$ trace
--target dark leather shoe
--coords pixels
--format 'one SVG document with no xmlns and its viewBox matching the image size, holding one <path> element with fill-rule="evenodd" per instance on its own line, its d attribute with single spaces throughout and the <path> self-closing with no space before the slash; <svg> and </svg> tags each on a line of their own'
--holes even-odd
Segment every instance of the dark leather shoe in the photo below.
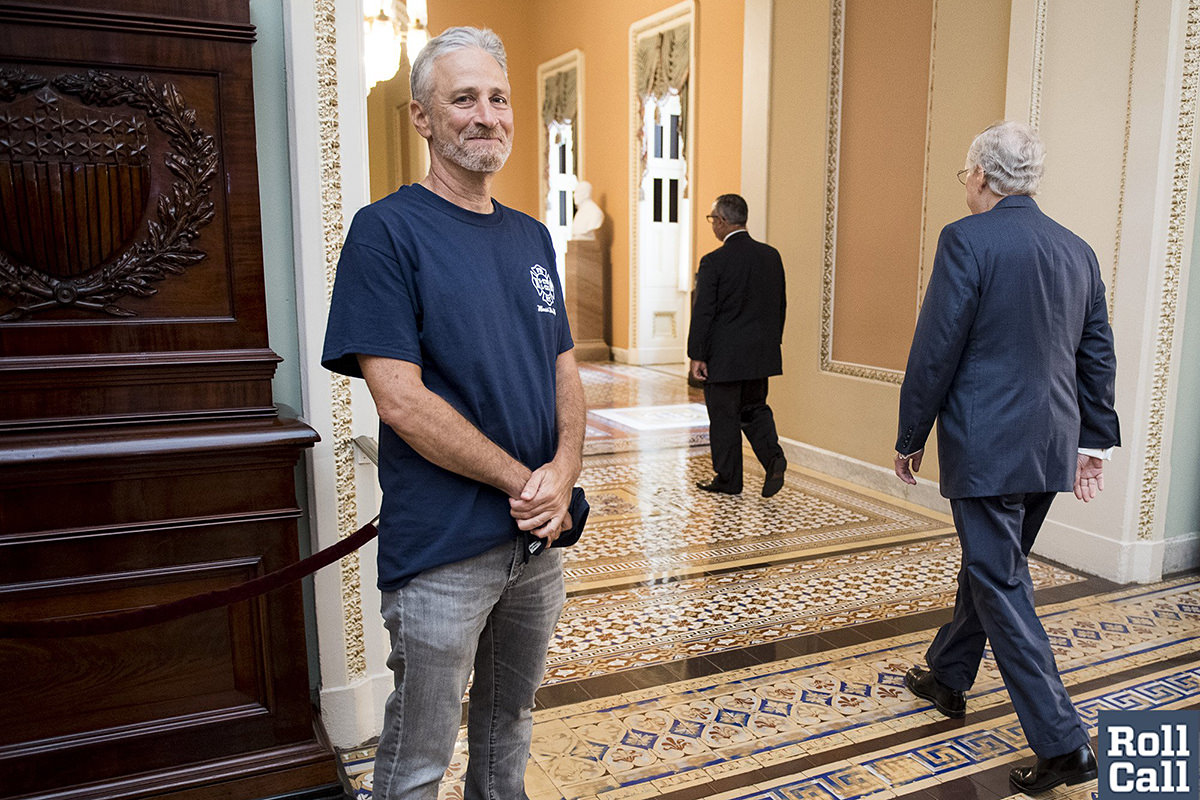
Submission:
<svg viewBox="0 0 1200 800">
<path fill-rule="evenodd" d="M 762 489 L 762 496 L 767 499 L 779 492 L 783 486 L 787 463 L 783 456 L 777 456 L 771 461 Z"/>
<path fill-rule="evenodd" d="M 1064 783 L 1072 785 L 1097 778 L 1098 772 L 1096 759 L 1089 743 L 1067 754 L 1045 759 L 1039 758 L 1033 766 L 1024 766 L 1013 768 L 1010 772 L 1010 783 L 1017 789 L 1028 794 L 1033 794 L 1045 792 Z"/>
<path fill-rule="evenodd" d="M 966 709 L 964 692 L 951 689 L 938 681 L 933 672 L 914 665 L 905 675 L 905 686 L 917 697 L 930 701 L 940 713 L 951 718 L 964 718 Z"/>
<path fill-rule="evenodd" d="M 736 495 L 740 494 L 740 489 L 737 491 L 733 491 L 718 482 L 715 479 L 709 482 L 697 482 L 696 485 L 697 488 L 707 492 L 727 494 L 732 495 Z"/>
</svg>

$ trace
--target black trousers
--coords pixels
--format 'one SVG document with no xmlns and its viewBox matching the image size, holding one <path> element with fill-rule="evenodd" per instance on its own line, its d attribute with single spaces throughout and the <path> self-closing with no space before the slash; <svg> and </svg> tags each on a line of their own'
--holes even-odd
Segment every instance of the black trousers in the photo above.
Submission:
<svg viewBox="0 0 1200 800">
<path fill-rule="evenodd" d="M 766 471 L 774 458 L 785 455 L 779 444 L 772 411 L 767 404 L 768 378 L 718 383 L 706 382 L 704 386 L 705 401 L 710 422 L 710 446 L 716 483 L 725 490 L 736 493 L 742 490 L 743 474 L 741 434 L 745 433 L 757 458 Z"/>
<path fill-rule="evenodd" d="M 1034 493 L 950 500 L 962 552 L 953 620 L 940 628 L 926 654 L 927 664 L 941 682 L 953 689 L 966 691 L 972 685 L 988 642 L 1031 749 L 1039 758 L 1049 758 L 1073 751 L 1087 742 L 1088 735 L 1061 680 L 1047 636 L 1035 610 L 1027 557 L 1054 498 L 1055 493 Z"/>
</svg>

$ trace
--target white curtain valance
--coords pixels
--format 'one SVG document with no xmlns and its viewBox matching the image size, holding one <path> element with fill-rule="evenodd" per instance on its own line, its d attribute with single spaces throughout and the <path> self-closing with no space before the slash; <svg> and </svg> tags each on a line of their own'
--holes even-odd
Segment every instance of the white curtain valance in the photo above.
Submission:
<svg viewBox="0 0 1200 800">
<path fill-rule="evenodd" d="M 689 21 L 656 34 L 649 35 L 638 41 L 635 69 L 635 86 L 639 95 L 641 109 L 652 97 L 656 102 L 655 116 L 657 122 L 661 122 L 658 106 L 672 94 L 678 95 L 681 111 L 677 124 L 677 130 L 682 147 L 680 156 L 685 157 L 687 143 L 684 135 L 687 130 L 688 108 L 688 97 L 687 86 L 690 69 L 690 44 L 691 22 Z M 645 174 L 647 163 L 647 143 L 640 125 L 637 136 L 640 154 L 640 174 Z"/>
<path fill-rule="evenodd" d="M 552 122 L 566 122 L 575 120 L 578 102 L 577 87 L 577 70 L 573 67 L 550 75 L 544 79 L 544 98 L 542 110 L 543 124 L 548 125 Z"/>
<path fill-rule="evenodd" d="M 664 99 L 671 90 L 683 97 L 690 69 L 690 22 L 639 40 L 636 67 L 636 85 L 643 102 L 649 97 Z"/>
</svg>

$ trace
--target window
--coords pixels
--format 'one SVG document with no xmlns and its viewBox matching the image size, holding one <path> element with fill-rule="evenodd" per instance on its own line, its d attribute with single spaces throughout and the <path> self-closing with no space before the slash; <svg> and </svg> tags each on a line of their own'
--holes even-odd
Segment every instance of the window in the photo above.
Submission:
<svg viewBox="0 0 1200 800">
<path fill-rule="evenodd" d="M 644 109 L 644 120 L 646 139 L 648 144 L 647 175 L 650 179 L 651 221 L 661 223 L 680 223 L 681 194 L 686 176 L 686 162 L 683 157 L 683 143 L 681 129 L 681 104 L 679 95 L 672 93 L 662 102 L 648 97 Z"/>
<path fill-rule="evenodd" d="M 565 257 L 575 212 L 574 199 L 582 153 L 579 135 L 582 128 L 582 96 L 583 54 L 575 50 L 538 66 L 538 97 L 542 122 L 539 134 L 539 185 L 543 206 L 542 220 L 549 229 L 556 256 L 559 278 L 565 282 Z"/>
</svg>

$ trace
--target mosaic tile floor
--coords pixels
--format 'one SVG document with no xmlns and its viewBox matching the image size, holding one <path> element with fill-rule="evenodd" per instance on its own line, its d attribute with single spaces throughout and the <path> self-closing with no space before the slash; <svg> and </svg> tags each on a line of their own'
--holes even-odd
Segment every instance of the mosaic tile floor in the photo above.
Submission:
<svg viewBox="0 0 1200 800">
<path fill-rule="evenodd" d="M 571 596 L 566 604 L 549 651 L 546 684 L 550 684 L 656 664 L 666 664 L 694 656 L 723 652 L 908 614 L 953 607 L 960 551 L 955 540 L 944 539 L 807 560 L 776 566 L 744 569 L 712 576 Z M 1080 580 L 1075 574 L 1037 561 L 1030 566 L 1035 587 L 1061 586 Z"/>
<path fill-rule="evenodd" d="M 701 402 L 672 405 L 598 409 L 588 412 L 595 416 L 637 431 L 657 431 L 681 428 L 699 428 L 708 425 L 707 409 Z"/>
<path fill-rule="evenodd" d="M 916 700 L 903 686 L 903 673 L 912 663 L 920 663 L 930 636 L 924 631 L 815 654 L 649 689 L 642 692 L 536 712 L 532 770 L 541 770 L 555 789 L 542 797 L 655 797 L 664 791 L 835 751 L 851 741 L 865 743 L 880 735 L 916 731 L 943 719 L 926 701 Z M 1190 579 L 1150 592 L 1141 587 L 1041 609 L 1063 677 L 1070 688 L 1167 659 L 1184 658 L 1189 664 L 1107 686 L 1102 691 L 1074 695 L 1082 716 L 1094 730 L 1099 709 L 1167 708 L 1200 700 L 1200 580 Z M 883 788 L 913 791 L 945 777 L 972 772 L 999 758 L 1006 763 L 1030 756 L 990 653 L 969 696 L 967 720 L 945 733 L 921 737 L 884 753 L 870 748 L 847 764 L 826 763 L 789 777 L 788 792 L 749 790 L 735 796 L 781 798 L 816 797 L 820 793 L 792 791 L 796 786 L 821 784 L 834 797 L 861 796 Z M 990 710 L 1008 712 L 989 720 L 973 722 Z"/>
<path fill-rule="evenodd" d="M 738 497 L 708 495 L 693 488 L 710 470 L 706 442 L 693 427 L 664 427 L 682 421 L 697 398 L 678 371 L 591 364 L 582 366 L 590 408 L 619 413 L 589 417 L 589 443 L 603 439 L 591 427 L 599 419 L 613 440 L 590 451 L 581 480 L 594 506 L 585 540 L 566 552 L 568 601 L 551 646 L 546 683 L 539 692 L 527 786 L 531 800 L 619 800 L 720 798 L 724 800 L 995 800 L 1012 797 L 1007 770 L 1031 756 L 989 653 L 970 694 L 966 720 L 948 721 L 903 688 L 903 673 L 922 653 L 953 602 L 959 550 L 948 520 L 933 512 L 799 469 L 789 469 L 785 490 L 767 501 L 751 490 Z M 1094 727 L 1099 709 L 1200 708 L 1200 575 L 1184 576 L 1149 587 L 1119 587 L 1033 558 L 1031 566 L 1040 612 L 1068 688 L 1085 721 Z M 373 747 L 341 753 L 348 794 L 369 799 Z M 462 736 L 438 797 L 460 799 L 467 754 Z M 1096 800 L 1096 781 L 1045 795 L 1056 800 Z M 755 488 L 763 473 L 747 452 L 747 488 Z M 682 408 L 641 414 L 624 410 L 648 403 Z"/>
<path fill-rule="evenodd" d="M 708 446 L 707 413 L 704 409 L 702 390 L 688 387 L 685 372 L 676 375 L 670 371 L 607 363 L 580 363 L 580 370 L 588 409 L 587 430 L 584 449 L 585 455 L 646 450 L 675 447 Z"/>
<path fill-rule="evenodd" d="M 587 407 L 593 409 L 664 406 L 694 402 L 703 404 L 703 391 L 688 385 L 685 371 L 678 373 L 668 369 L 658 369 L 603 362 L 581 362 L 579 366 Z"/>
<path fill-rule="evenodd" d="M 618 582 L 645 581 L 749 564 L 777 561 L 857 546 L 905 541 L 953 531 L 948 517 L 793 467 L 786 476 L 785 489 L 773 498 L 764 499 L 753 489 L 762 483 L 763 470 L 749 453 L 745 461 L 747 491 L 735 497 L 698 491 L 694 484 L 713 475 L 707 448 L 678 448 L 588 457 L 579 483 L 586 488 L 592 509 L 584 542 L 564 552 L 568 580 L 578 588 Z"/>
</svg>

